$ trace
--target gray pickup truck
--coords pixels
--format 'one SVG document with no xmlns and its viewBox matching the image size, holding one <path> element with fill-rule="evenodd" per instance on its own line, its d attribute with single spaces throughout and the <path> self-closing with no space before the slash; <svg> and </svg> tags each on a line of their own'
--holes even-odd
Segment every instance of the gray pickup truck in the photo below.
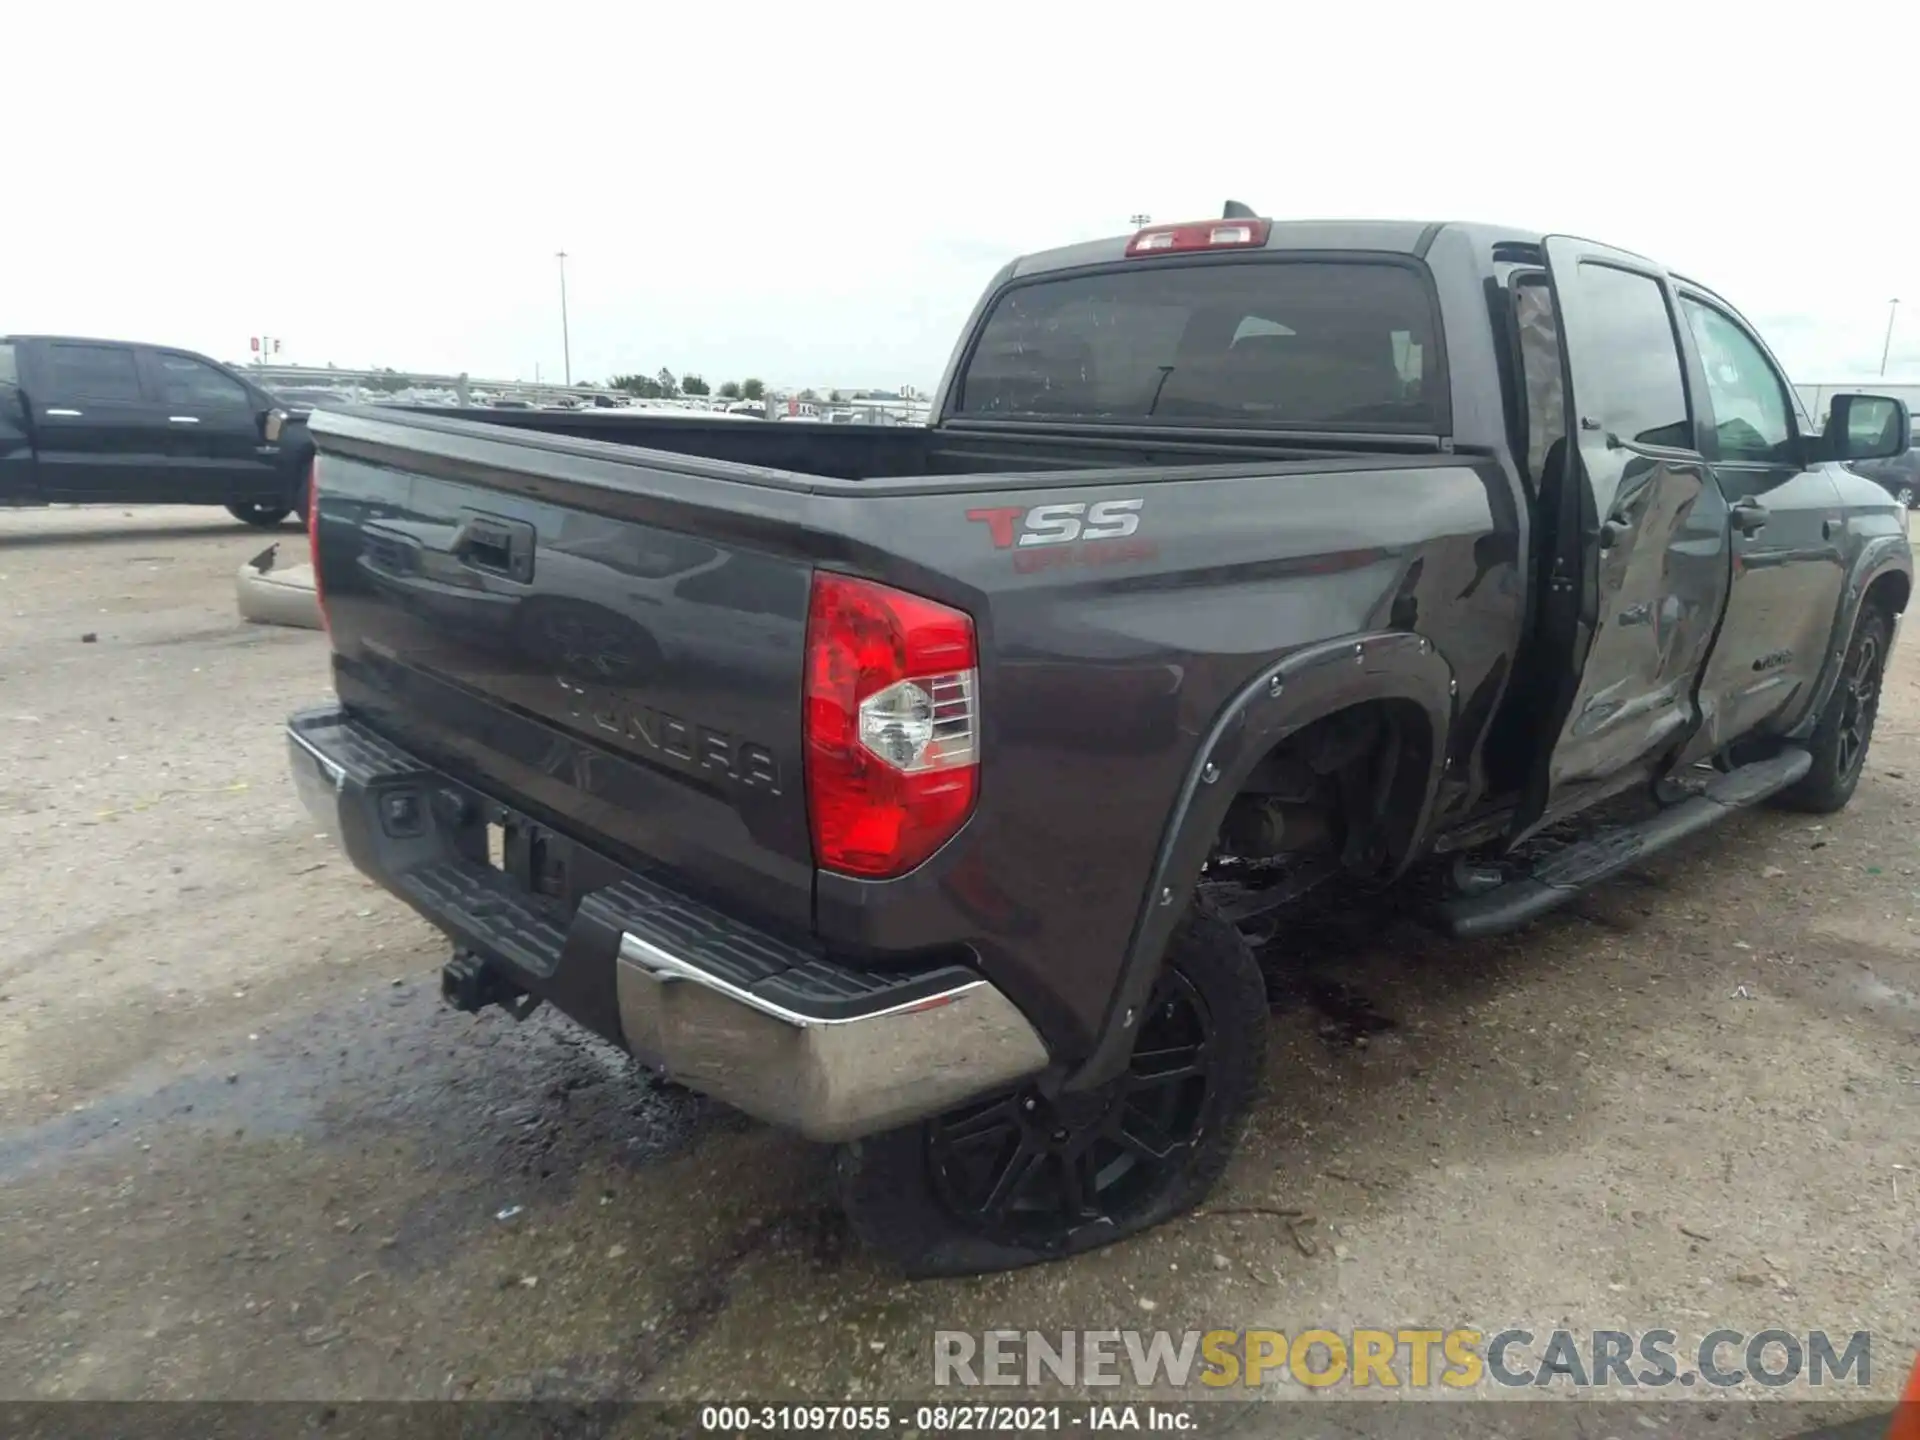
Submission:
<svg viewBox="0 0 1920 1440">
<path fill-rule="evenodd" d="M 1909 417 L 1893 398 L 1841 396 L 1824 435 L 1803 434 L 1780 366 L 1726 299 L 1650 260 L 1580 239 L 1461 224 L 1270 222 L 1233 205 L 1224 216 L 1016 259 L 992 280 L 955 352 L 928 427 L 756 426 L 620 414 L 319 412 L 312 538 L 338 700 L 289 721 L 295 782 L 356 863 L 451 937 L 443 990 L 460 1007 L 549 1004 L 692 1087 L 839 1148 L 836 1173 L 856 1231 L 916 1274 L 1012 1266 L 1105 1244 L 1196 1204 L 1221 1173 L 1260 1084 L 1267 1009 L 1259 960 L 1285 963 L 1289 908 L 1324 882 L 1432 878 L 1433 922 L 1461 936 L 1508 930 L 1744 807 L 1768 800 L 1821 814 L 1844 807 L 1859 781 L 1913 560 L 1893 498 L 1845 467 L 1904 447 Z"/>
</svg>

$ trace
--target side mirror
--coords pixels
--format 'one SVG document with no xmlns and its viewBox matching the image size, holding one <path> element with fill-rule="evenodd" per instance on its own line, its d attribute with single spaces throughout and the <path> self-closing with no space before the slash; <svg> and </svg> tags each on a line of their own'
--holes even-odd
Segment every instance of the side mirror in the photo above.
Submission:
<svg viewBox="0 0 1920 1440">
<path fill-rule="evenodd" d="M 1888 458 L 1902 454 L 1909 448 L 1910 417 L 1906 405 L 1898 399 L 1877 395 L 1843 394 L 1832 397 L 1830 416 L 1822 434 L 1833 459 L 1848 461 Z"/>
</svg>

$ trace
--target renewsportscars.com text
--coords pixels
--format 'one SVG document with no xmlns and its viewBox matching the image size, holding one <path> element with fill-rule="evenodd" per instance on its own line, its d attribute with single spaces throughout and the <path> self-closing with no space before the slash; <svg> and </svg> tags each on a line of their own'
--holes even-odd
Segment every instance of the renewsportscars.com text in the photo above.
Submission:
<svg viewBox="0 0 1920 1440">
<path fill-rule="evenodd" d="M 1032 1386 L 1050 1381 L 1071 1386 L 1253 1387 L 1286 1379 L 1311 1387 L 1471 1390 L 1477 1387 L 1714 1390 L 1752 1383 L 1767 1387 L 1871 1386 L 1872 1336 L 1862 1330 L 1834 1338 L 1823 1332 L 1717 1330 L 1687 1342 L 1672 1330 L 1575 1332 L 1514 1327 L 1490 1333 L 1472 1329 L 1352 1329 L 1160 1331 L 1131 1330 L 934 1332 L 934 1383 L 939 1386 Z"/>
</svg>

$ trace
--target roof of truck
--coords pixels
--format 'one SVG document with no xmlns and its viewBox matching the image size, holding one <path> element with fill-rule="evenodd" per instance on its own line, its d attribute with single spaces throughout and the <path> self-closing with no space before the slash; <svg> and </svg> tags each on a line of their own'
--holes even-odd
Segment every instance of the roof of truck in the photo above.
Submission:
<svg viewBox="0 0 1920 1440">
<path fill-rule="evenodd" d="M 97 345 L 144 348 L 196 355 L 200 353 L 175 344 L 84 335 L 29 333 L 0 334 L 0 343 L 16 344 L 26 342 Z"/>
<path fill-rule="evenodd" d="M 1540 245 L 1543 233 L 1495 225 L 1452 221 L 1417 221 L 1306 219 L 1272 221 L 1265 250 L 1364 251 L 1423 256 L 1441 230 L 1464 234 L 1476 248 L 1490 249 L 1497 244 Z M 1122 260 L 1134 233 L 1037 252 L 1014 261 L 1013 271 L 1018 276 Z"/>
<path fill-rule="evenodd" d="M 92 336 L 34 333 L 10 333 L 0 335 L 0 341 L 15 343 L 26 341 L 48 341 L 64 343 L 77 343 L 123 345 L 128 345 L 144 343 L 124 340 L 112 340 Z"/>
</svg>

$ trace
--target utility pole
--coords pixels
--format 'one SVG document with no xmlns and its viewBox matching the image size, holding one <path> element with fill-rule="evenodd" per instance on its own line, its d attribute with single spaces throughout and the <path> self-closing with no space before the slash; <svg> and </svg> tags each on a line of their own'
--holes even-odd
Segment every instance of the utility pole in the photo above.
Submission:
<svg viewBox="0 0 1920 1440">
<path fill-rule="evenodd" d="M 1885 376 L 1890 353 L 1890 349 L 1899 300 L 1896 296 L 1890 302 L 1890 312 L 1879 373 L 1882 378 Z"/>
<path fill-rule="evenodd" d="M 559 264 L 561 313 L 563 336 L 563 358 L 565 383 L 571 387 L 570 350 L 570 338 L 568 324 L 565 261 L 568 253 L 562 250 L 556 253 Z"/>
<path fill-rule="evenodd" d="M 1135 213 L 1129 217 L 1130 222 L 1136 230 L 1143 228 L 1151 222 L 1151 215 L 1144 213 Z"/>
</svg>

